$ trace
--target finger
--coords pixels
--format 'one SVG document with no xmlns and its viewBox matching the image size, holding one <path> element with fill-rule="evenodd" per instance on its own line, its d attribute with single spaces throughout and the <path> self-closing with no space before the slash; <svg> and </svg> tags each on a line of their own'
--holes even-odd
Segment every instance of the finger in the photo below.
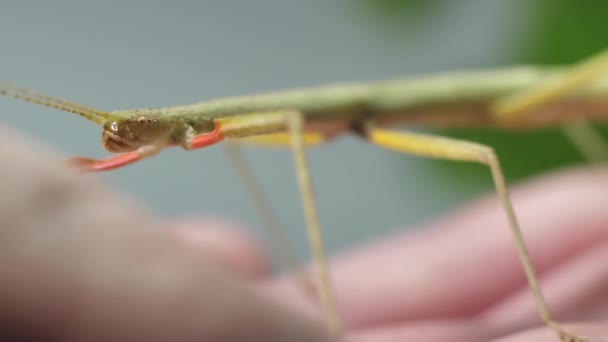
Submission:
<svg viewBox="0 0 608 342">
<path fill-rule="evenodd" d="M 467 317 L 480 313 L 507 295 L 527 286 L 526 282 L 503 211 L 497 200 L 492 197 L 413 233 L 401 233 L 347 253 L 337 258 L 333 264 L 333 274 L 341 307 L 350 326 L 357 327 L 416 319 Z M 608 220 L 608 214 L 603 205 L 608 194 L 608 187 L 597 186 L 606 174 L 577 169 L 538 179 L 513 191 L 513 200 L 522 225 L 527 243 L 538 272 L 543 273 L 557 267 L 569 258 L 606 240 L 608 232 L 604 225 Z"/>
<path fill-rule="evenodd" d="M 448 341 L 455 342 L 484 342 L 488 341 L 501 342 L 555 342 L 559 340 L 555 332 L 547 328 L 538 328 L 499 338 L 493 338 L 494 333 L 481 323 L 470 320 L 464 321 L 433 321 L 404 324 L 371 329 L 349 335 L 347 342 L 378 342 L 411 341 L 440 342 Z M 569 331 L 576 332 L 594 341 L 603 341 L 608 333 L 608 325 L 587 323 L 568 326 Z"/>
<path fill-rule="evenodd" d="M 202 255 L 209 257 L 223 267 L 230 270 L 247 279 L 256 279 L 268 276 L 271 272 L 271 265 L 260 244 L 244 231 L 246 230 L 235 222 L 224 220 L 205 218 L 193 219 L 181 220 L 171 224 L 174 233 L 200 250 Z"/>
<path fill-rule="evenodd" d="M 445 341 L 456 342 L 488 342 L 492 337 L 491 332 L 481 324 L 468 320 L 470 321 L 436 321 L 414 322 L 404 324 L 392 325 L 360 331 L 348 336 L 347 342 L 383 342 L 406 341 L 445 342 Z"/>
<path fill-rule="evenodd" d="M 554 332 L 547 328 L 539 328 L 519 333 L 506 337 L 495 340 L 492 342 L 554 342 L 559 340 L 559 339 Z M 567 327 L 569 331 L 575 332 L 581 336 L 589 339 L 589 341 L 605 341 L 608 334 L 608 325 L 605 324 L 589 323 L 579 324 L 570 325 Z"/>
<path fill-rule="evenodd" d="M 89 177 L 84 177 L 61 167 L 38 148 L 25 144 L 21 137 L 0 128 L 0 145 L 12 147 L 0 150 L 0 189 L 0 279 L 0 321 L 15 332 L 14 336 L 40 337 L 44 340 L 79 341 L 269 341 L 322 341 L 324 337 L 319 324 L 256 293 L 248 286 L 203 257 L 199 249 L 161 228 L 159 223 L 135 204 L 112 193 Z"/>
<path fill-rule="evenodd" d="M 603 260 L 608 259 L 608 243 L 605 242 L 573 258 L 558 268 L 547 273 L 543 280 L 543 287 L 546 298 L 550 304 L 552 315 L 559 321 L 591 321 L 604 318 L 608 312 L 608 299 L 606 295 L 608 291 L 608 268 Z M 490 309 L 481 316 L 487 323 L 493 325 L 496 330 L 510 331 L 517 330 L 541 324 L 537 309 L 530 293 L 527 288 L 523 288 Z"/>
</svg>

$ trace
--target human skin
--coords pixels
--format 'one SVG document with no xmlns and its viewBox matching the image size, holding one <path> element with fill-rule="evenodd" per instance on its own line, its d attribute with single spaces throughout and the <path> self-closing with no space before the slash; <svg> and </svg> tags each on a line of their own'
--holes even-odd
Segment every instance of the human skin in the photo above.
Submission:
<svg viewBox="0 0 608 342">
<path fill-rule="evenodd" d="M 177 225 L 170 227 L 147 211 L 96 180 L 94 176 L 81 174 L 65 166 L 62 159 L 45 148 L 30 143 L 12 131 L 0 127 L 0 222 L 0 336 L 2 340 L 93 341 L 325 341 L 322 324 L 264 296 L 245 281 L 247 272 L 253 272 L 261 267 L 251 246 L 232 232 L 211 232 L 216 223 L 199 223 L 206 231 L 193 240 Z M 239 252 L 224 251 L 233 247 L 237 247 Z"/>
<path fill-rule="evenodd" d="M 340 306 L 355 342 L 404 341 L 408 340 L 470 342 L 560 341 L 554 333 L 543 327 L 526 281 L 500 204 L 492 194 L 413 232 L 399 232 L 335 256 L 332 265 Z M 561 322 L 571 322 L 565 327 L 595 341 L 608 341 L 608 325 L 604 322 L 608 312 L 608 255 L 608 211 L 604 208 L 608 194 L 608 171 L 603 169 L 592 171 L 586 167 L 549 174 L 512 188 L 512 196 L 532 258 L 541 278 L 542 286 L 555 318 Z"/>
<path fill-rule="evenodd" d="M 278 278 L 270 274 L 268 260 L 257 243 L 239 230 L 234 223 L 200 219 L 165 222 L 91 175 L 83 175 L 65 166 L 59 156 L 5 128 L 0 129 L 0 232 L 0 337 L 66 341 L 139 340 L 156 341 L 324 341 L 322 319 L 318 306 L 288 276 Z M 347 342 L 422 341 L 482 342 L 557 341 L 556 336 L 541 326 L 500 205 L 493 196 L 481 200 L 412 233 L 404 231 L 342 252 L 332 258 L 332 273 L 347 332 Z M 552 310 L 560 321 L 593 322 L 607 316 L 608 266 L 602 262 L 608 255 L 608 210 L 604 210 L 608 191 L 608 172 L 574 169 L 546 176 L 514 189 L 512 197 Z M 570 328 L 593 338 L 608 337 L 608 325 L 600 323 L 579 323 Z"/>
</svg>

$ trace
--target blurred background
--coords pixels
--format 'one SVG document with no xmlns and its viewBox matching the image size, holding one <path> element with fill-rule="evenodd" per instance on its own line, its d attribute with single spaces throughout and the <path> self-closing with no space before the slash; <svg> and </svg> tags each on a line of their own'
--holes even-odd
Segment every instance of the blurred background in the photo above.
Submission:
<svg viewBox="0 0 608 342">
<path fill-rule="evenodd" d="M 239 95 L 347 81 L 369 81 L 398 78 L 457 69 L 494 67 L 512 64 L 560 64 L 578 61 L 608 46 L 607 24 L 608 2 L 573 2 L 564 0 L 504 1 L 464 0 L 455 1 L 389 0 L 333 1 L 260 0 L 256 1 L 111 1 L 59 0 L 51 1 L 2 1 L 0 12 L 0 79 L 104 110 L 177 105 L 226 96 Z M 351 137 L 345 137 L 332 144 L 309 151 L 328 248 L 334 251 L 389 232 L 418 226 L 493 189 L 488 171 L 480 166 L 423 159 L 387 152 Z M 175 149 L 165 151 L 160 156 L 114 172 L 97 175 L 113 187 L 134 197 L 163 217 L 202 216 L 226 217 L 242 222 L 264 239 L 255 210 L 219 146 L 188 153 Z M 553 168 L 581 162 L 579 155 L 558 130 L 523 133 L 468 130 L 437 133 L 488 143 L 496 148 L 511 183 Z M 0 121 L 67 155 L 109 156 L 100 144 L 101 129 L 81 118 L 7 98 L 0 98 Z M 303 220 L 289 151 L 248 148 L 246 152 L 302 258 L 308 255 Z"/>
</svg>

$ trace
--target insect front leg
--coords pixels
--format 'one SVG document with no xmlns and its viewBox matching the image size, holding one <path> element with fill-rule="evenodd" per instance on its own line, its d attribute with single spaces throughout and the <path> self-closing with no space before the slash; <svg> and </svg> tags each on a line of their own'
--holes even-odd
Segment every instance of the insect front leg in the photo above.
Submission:
<svg viewBox="0 0 608 342">
<path fill-rule="evenodd" d="M 286 143 L 291 147 L 294 157 L 294 162 L 300 191 L 303 210 L 306 221 L 309 243 L 311 249 L 317 277 L 317 292 L 324 309 L 329 332 L 332 337 L 337 340 L 341 335 L 341 324 L 336 302 L 329 274 L 329 268 L 324 246 L 313 183 L 306 154 L 306 144 L 320 142 L 314 137 L 304 133 L 304 118 L 300 112 L 289 110 L 248 113 L 213 120 L 216 126 L 212 132 L 196 135 L 192 131 L 186 132 L 183 146 L 188 149 L 202 148 L 226 139 L 234 139 L 238 142 L 248 140 L 259 143 L 280 146 Z M 262 139 L 254 139 L 258 136 Z"/>
<path fill-rule="evenodd" d="M 84 171 L 106 171 L 126 166 L 134 163 L 146 158 L 154 156 L 158 154 L 162 151 L 163 147 L 155 145 L 149 145 L 140 147 L 133 151 L 128 152 L 112 157 L 105 159 L 93 159 L 85 157 L 78 157 L 69 159 L 68 163 Z M 196 135 L 192 127 L 189 126 L 186 130 L 182 144 L 183 147 L 189 150 L 206 147 L 220 142 L 223 138 L 222 131 L 218 125 L 213 131 Z"/>
<path fill-rule="evenodd" d="M 542 320 L 565 342 L 590 342 L 588 338 L 581 337 L 570 332 L 553 320 L 539 283 L 537 275 L 533 266 L 517 219 L 508 193 L 505 179 L 498 158 L 491 147 L 476 143 L 461 140 L 416 133 L 398 132 L 376 128 L 370 123 L 364 127 L 364 136 L 371 142 L 384 148 L 421 156 L 449 160 L 474 162 L 486 165 L 490 169 L 497 193 L 500 199 L 515 241 L 518 253 Z"/>
<path fill-rule="evenodd" d="M 299 287 L 306 296 L 312 299 L 317 299 L 316 294 L 315 283 L 308 269 L 302 269 L 295 252 L 295 248 L 289 239 L 286 228 L 272 207 L 270 200 L 265 191 L 259 179 L 256 175 L 251 164 L 242 151 L 240 144 L 246 140 L 249 144 L 251 139 L 240 139 L 230 141 L 224 144 L 225 148 L 225 154 L 245 188 L 254 206 L 263 227 L 266 231 L 273 257 L 278 264 L 280 270 L 285 273 L 294 275 Z M 277 141 L 273 135 L 262 136 L 262 145 L 267 146 L 270 142 L 272 146 L 277 146 L 284 147 L 282 137 Z M 255 145 L 259 144 L 256 140 Z"/>
<path fill-rule="evenodd" d="M 69 159 L 68 163 L 84 171 L 106 171 L 126 166 L 132 164 L 145 158 L 157 155 L 163 149 L 157 146 L 152 145 L 141 147 L 133 151 L 124 153 L 117 156 L 105 159 L 93 159 L 85 157 L 77 157 Z"/>
<path fill-rule="evenodd" d="M 304 136 L 304 120 L 301 113 L 296 112 L 287 114 L 288 133 L 290 133 L 295 166 L 299 185 L 304 215 L 306 219 L 309 242 L 318 274 L 318 293 L 324 307 L 329 331 L 332 338 L 337 341 L 341 341 L 342 337 L 342 331 L 341 322 L 333 289 L 329 272 L 329 268 L 324 246 L 314 187 L 306 154 L 306 148 Z"/>
</svg>

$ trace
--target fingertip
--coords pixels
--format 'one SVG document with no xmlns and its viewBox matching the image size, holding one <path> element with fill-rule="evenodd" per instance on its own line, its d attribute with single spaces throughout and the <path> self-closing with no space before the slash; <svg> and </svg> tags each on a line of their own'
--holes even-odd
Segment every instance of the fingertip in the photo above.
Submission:
<svg viewBox="0 0 608 342">
<path fill-rule="evenodd" d="M 575 340 L 573 339 L 570 340 L 562 338 L 561 341 L 579 341 L 602 342 L 607 340 L 608 336 L 608 325 L 596 323 L 579 323 L 566 326 L 567 331 L 580 339 Z M 552 342 L 560 340 L 556 332 L 547 327 L 542 327 L 530 330 L 529 330 L 492 341 L 495 342 Z"/>
<path fill-rule="evenodd" d="M 404 341 L 442 342 L 446 341 L 455 342 L 478 342 L 490 340 L 493 335 L 484 325 L 472 320 L 430 320 L 424 321 L 386 325 L 369 329 L 365 329 L 361 331 L 357 331 L 349 336 L 348 342 L 381 342 Z"/>
<path fill-rule="evenodd" d="M 269 275 L 271 271 L 271 266 L 262 246 L 241 224 L 229 220 L 213 218 L 189 218 L 172 223 L 171 225 L 175 232 L 189 243 L 195 244 L 201 252 L 222 266 L 227 268 L 244 277 L 251 279 L 259 278 Z"/>
</svg>

